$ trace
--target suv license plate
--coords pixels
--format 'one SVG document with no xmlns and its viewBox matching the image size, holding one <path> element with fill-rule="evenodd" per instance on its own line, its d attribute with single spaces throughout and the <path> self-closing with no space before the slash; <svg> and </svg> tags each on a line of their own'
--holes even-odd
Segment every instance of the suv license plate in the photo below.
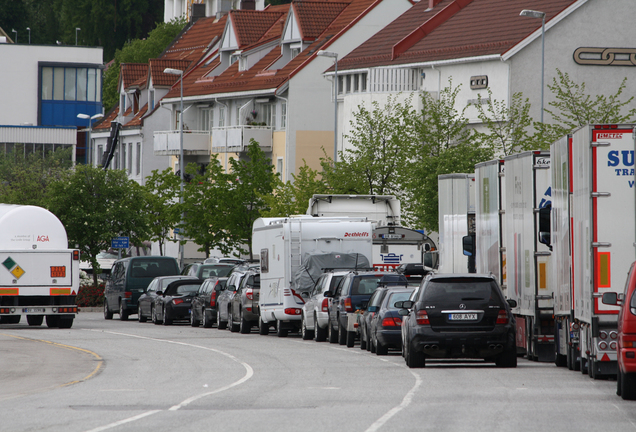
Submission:
<svg viewBox="0 0 636 432">
<path fill-rule="evenodd" d="M 26 308 L 22 310 L 25 313 L 44 313 L 46 309 L 42 308 Z"/>
<path fill-rule="evenodd" d="M 454 314 L 449 314 L 449 320 L 477 320 L 477 314 L 475 313 L 452 313 Z"/>
</svg>

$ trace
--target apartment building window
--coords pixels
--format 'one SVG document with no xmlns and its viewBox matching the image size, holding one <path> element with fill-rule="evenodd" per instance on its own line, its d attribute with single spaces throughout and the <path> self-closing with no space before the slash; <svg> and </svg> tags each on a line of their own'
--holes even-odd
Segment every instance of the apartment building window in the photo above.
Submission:
<svg viewBox="0 0 636 432">
<path fill-rule="evenodd" d="M 41 99 L 44 100 L 86 101 L 91 102 L 97 102 L 101 101 L 101 75 L 96 68 L 56 67 L 45 66 L 41 68 Z"/>
<path fill-rule="evenodd" d="M 153 109 L 154 109 L 155 105 L 155 93 L 154 89 L 150 89 L 149 92 L 150 108 Z"/>
<path fill-rule="evenodd" d="M 207 131 L 209 131 L 213 125 L 213 110 L 211 109 L 201 109 L 200 112 L 200 130 Z"/>
<path fill-rule="evenodd" d="M 268 104 L 263 104 L 261 109 L 262 113 L 262 121 L 268 126 L 275 127 L 276 119 L 276 104 L 272 103 L 266 103 Z"/>
<path fill-rule="evenodd" d="M 344 86 L 344 77 L 341 75 L 339 75 L 338 78 L 338 94 L 343 94 Z"/>
<path fill-rule="evenodd" d="M 121 155 L 120 153 L 121 158 L 119 166 L 121 166 L 121 169 L 125 169 L 126 167 L 126 144 L 123 144 L 121 147 Z"/>
<path fill-rule="evenodd" d="M 283 159 L 282 157 L 278 157 L 277 160 L 277 171 L 280 175 L 281 173 L 281 178 L 282 180 L 283 170 Z"/>
<path fill-rule="evenodd" d="M 103 146 L 104 145 L 99 145 L 97 146 L 96 163 L 98 166 L 99 164 L 100 166 L 104 151 Z"/>
<path fill-rule="evenodd" d="M 351 93 L 351 81 L 352 75 L 346 75 L 346 80 L 345 78 L 346 84 L 346 93 Z"/>
<path fill-rule="evenodd" d="M 287 125 L 287 104 L 286 102 L 282 102 L 281 107 L 281 129 L 286 129 Z"/>
<path fill-rule="evenodd" d="M 361 74 L 360 75 L 360 86 L 361 92 L 366 92 L 367 90 L 367 78 L 368 74 L 367 73 L 363 73 Z"/>
<path fill-rule="evenodd" d="M 132 172 L 132 162 L 133 154 L 132 149 L 133 143 L 129 143 L 128 146 L 127 170 L 130 175 Z"/>
<path fill-rule="evenodd" d="M 225 127 L 225 107 L 220 107 L 219 110 L 219 127 Z"/>
<path fill-rule="evenodd" d="M 360 76 L 356 74 L 357 75 L 353 75 L 353 92 L 359 92 L 359 88 Z"/>
<path fill-rule="evenodd" d="M 141 143 L 137 143 L 136 150 L 136 175 L 140 175 L 141 171 Z"/>
<path fill-rule="evenodd" d="M 175 130 L 180 130 L 179 126 L 180 116 L 180 112 L 181 111 L 177 110 L 175 112 Z"/>
</svg>

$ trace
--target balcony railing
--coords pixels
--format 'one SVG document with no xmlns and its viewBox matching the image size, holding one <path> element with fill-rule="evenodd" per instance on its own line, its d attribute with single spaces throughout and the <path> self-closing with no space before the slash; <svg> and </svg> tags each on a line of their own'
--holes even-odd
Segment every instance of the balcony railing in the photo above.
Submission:
<svg viewBox="0 0 636 432">
<path fill-rule="evenodd" d="M 212 152 L 220 153 L 231 152 L 244 152 L 252 139 L 259 143 L 260 148 L 264 151 L 272 151 L 272 144 L 273 128 L 266 126 L 254 126 L 245 125 L 241 126 L 216 127 L 211 130 L 212 140 Z"/>
<path fill-rule="evenodd" d="M 210 142 L 210 132 L 206 131 L 199 131 L 183 130 L 183 147 L 184 155 L 211 155 Z M 180 132 L 176 129 L 171 131 L 156 131 L 153 136 L 154 146 L 154 154 L 160 156 L 179 155 L 180 151 Z"/>
</svg>

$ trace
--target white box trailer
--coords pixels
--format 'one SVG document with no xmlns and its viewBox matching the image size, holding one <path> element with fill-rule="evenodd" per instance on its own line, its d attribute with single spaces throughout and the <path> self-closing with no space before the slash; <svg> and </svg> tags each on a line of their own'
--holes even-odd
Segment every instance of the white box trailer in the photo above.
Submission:
<svg viewBox="0 0 636 432">
<path fill-rule="evenodd" d="M 475 234 L 474 218 L 475 212 L 475 192 L 474 188 L 475 178 L 474 174 L 457 173 L 453 174 L 438 175 L 439 240 L 438 244 L 439 254 L 439 273 L 460 273 L 475 272 L 475 256 L 464 256 L 463 237 Z"/>
<path fill-rule="evenodd" d="M 259 296 L 260 319 L 259 328 L 261 334 L 268 334 L 270 326 L 275 325 L 278 336 L 286 336 L 289 330 L 296 331 L 300 329 L 302 309 L 304 298 L 311 289 L 320 272 L 325 268 L 369 268 L 372 258 L 372 223 L 361 218 L 296 216 L 285 218 L 258 218 L 253 225 L 252 249 L 260 255 L 261 284 Z M 312 260 L 320 263 L 323 268 L 318 268 L 318 273 L 309 277 Z"/>
<path fill-rule="evenodd" d="M 509 156 L 504 158 L 506 170 L 505 181 L 505 204 L 507 288 L 507 297 L 516 300 L 518 305 L 512 312 L 516 315 L 517 337 L 517 346 L 521 352 L 525 352 L 529 359 L 543 361 L 554 361 L 554 333 L 553 300 L 554 287 L 548 282 L 551 269 L 551 253 L 547 245 L 539 243 L 538 236 L 539 209 L 551 205 L 550 166 L 550 154 L 546 151 L 529 151 Z"/>
<path fill-rule="evenodd" d="M 26 315 L 29 326 L 41 325 L 45 317 L 48 327 L 70 328 L 77 312 L 75 300 L 79 287 L 79 271 L 80 255 L 78 250 L 69 249 L 66 231 L 59 219 L 53 214 L 44 208 L 33 206 L 0 204 L 0 306 L 0 323 L 18 324 L 22 315 Z"/>
<path fill-rule="evenodd" d="M 365 218 L 377 226 L 401 225 L 401 205 L 399 200 L 393 195 L 357 195 L 335 194 L 331 195 L 323 194 L 314 194 L 310 200 L 306 214 L 316 217 L 358 217 Z"/>
<path fill-rule="evenodd" d="M 497 279 L 505 295 L 507 296 L 505 230 L 505 165 L 503 159 L 496 159 L 475 165 L 476 192 L 475 197 L 475 218 L 476 236 L 475 243 L 476 273 L 492 273 Z"/>
<path fill-rule="evenodd" d="M 620 307 L 602 304 L 601 298 L 604 292 L 621 292 L 625 286 L 627 273 L 636 256 L 634 248 L 635 232 L 634 155 L 635 147 L 634 124 L 586 126 L 577 130 L 572 134 L 572 156 L 570 165 L 572 172 L 572 198 L 571 208 L 572 218 L 574 319 L 580 326 L 581 371 L 589 373 L 593 377 L 616 374 L 616 356 L 617 320 Z"/>
</svg>

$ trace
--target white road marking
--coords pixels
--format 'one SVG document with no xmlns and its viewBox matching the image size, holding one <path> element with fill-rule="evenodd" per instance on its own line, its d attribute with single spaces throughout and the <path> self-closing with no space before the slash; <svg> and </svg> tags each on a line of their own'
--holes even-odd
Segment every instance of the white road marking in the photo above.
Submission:
<svg viewBox="0 0 636 432">
<path fill-rule="evenodd" d="M 380 428 L 391 418 L 396 414 L 408 406 L 411 402 L 415 393 L 421 384 L 422 380 L 420 376 L 412 371 L 409 372 L 415 377 L 416 381 L 414 385 L 411 390 L 407 393 L 400 404 L 390 410 L 372 424 L 365 432 L 375 432 Z"/>
<path fill-rule="evenodd" d="M 254 373 L 251 366 L 230 354 L 217 349 L 191 344 L 184 342 L 161 339 L 142 336 L 118 332 L 95 330 L 87 330 L 136 338 L 141 339 L 192 347 L 214 352 L 222 355 L 242 365 L 246 369 L 246 374 L 240 379 L 230 384 L 218 389 L 191 397 L 174 406 L 170 407 L 168 411 L 176 411 L 201 398 L 227 390 L 243 383 L 250 379 Z M 103 426 L 91 430 L 86 432 L 98 432 L 113 428 L 163 411 L 164 410 L 148 411 L 139 415 L 125 419 Z"/>
</svg>

